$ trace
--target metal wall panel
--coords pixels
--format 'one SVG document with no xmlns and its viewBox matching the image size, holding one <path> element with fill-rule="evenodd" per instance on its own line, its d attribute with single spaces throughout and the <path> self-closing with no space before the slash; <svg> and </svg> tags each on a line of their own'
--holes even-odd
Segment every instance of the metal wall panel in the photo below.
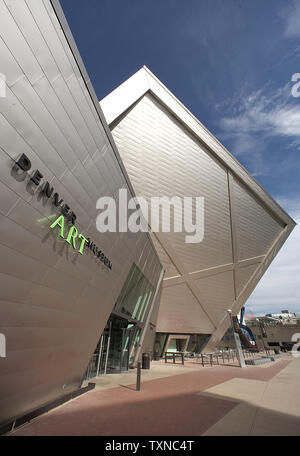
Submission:
<svg viewBox="0 0 300 456">
<path fill-rule="evenodd" d="M 119 160 L 119 155 L 99 108 L 95 102 L 95 96 L 58 4 L 51 1 L 0 0 L 0 71 L 5 74 L 7 83 L 7 98 L 0 98 L 0 294 L 0 332 L 6 336 L 7 356 L 0 359 L 0 424 L 3 424 L 79 387 L 89 361 L 133 262 L 137 265 L 156 289 L 162 268 L 149 235 L 145 233 L 99 233 L 95 227 L 97 199 L 102 196 L 117 196 L 119 188 L 127 189 L 129 197 L 133 195 L 130 183 Z M 78 216 L 75 224 L 79 231 L 92 239 L 112 262 L 112 270 L 107 269 L 88 249 L 81 255 L 49 228 L 59 211 L 49 200 L 40 197 L 40 188 L 28 185 L 32 172 L 37 169 L 43 174 L 43 181 L 48 180 L 59 195 Z M 14 163 L 24 152 L 32 162 L 32 169 L 20 179 L 12 170 Z"/>
<path fill-rule="evenodd" d="M 226 264 L 232 261 L 227 172 L 223 166 L 215 160 L 169 112 L 150 95 L 146 94 L 143 98 L 113 129 L 114 137 L 137 194 L 145 196 L 149 200 L 151 196 L 159 195 L 172 196 L 201 196 L 205 198 L 205 241 L 197 244 L 186 244 L 184 238 L 186 233 L 172 233 L 168 238 L 171 244 L 180 256 L 190 271 L 199 270 L 222 264 Z"/>
<path fill-rule="evenodd" d="M 39 65 L 36 60 L 32 58 L 32 51 L 15 21 L 13 15 L 9 11 L 4 0 L 0 4 L 1 30 L 1 37 L 10 51 L 12 55 L 19 64 L 30 83 L 33 83 L 44 75 L 42 69 Z"/>
<path fill-rule="evenodd" d="M 247 284 L 251 277 L 255 272 L 256 271 L 259 264 L 255 262 L 255 264 L 237 268 L 236 273 L 236 278 L 237 296 L 239 296 L 243 289 Z"/>
<path fill-rule="evenodd" d="M 242 260 L 259 256 L 264 254 L 270 248 L 272 243 L 281 232 L 285 225 L 270 214 L 262 205 L 240 182 L 235 179 L 233 188 L 235 204 L 235 218 L 237 238 L 237 256 L 238 260 Z"/>
<path fill-rule="evenodd" d="M 158 240 L 155 236 L 152 236 L 153 242 L 157 252 L 160 258 L 160 260 L 164 268 L 165 272 L 164 277 L 165 279 L 175 277 L 180 277 L 180 273 L 172 261 L 172 260 L 167 254 Z"/>
<path fill-rule="evenodd" d="M 211 333 L 214 328 L 210 321 L 205 314 L 196 298 L 185 283 L 180 284 L 167 287 L 163 287 L 158 317 L 157 328 L 157 332 L 190 333 Z"/>
<path fill-rule="evenodd" d="M 222 320 L 227 309 L 230 309 L 232 304 L 235 299 L 234 284 L 234 276 L 233 271 L 228 271 L 226 272 L 212 275 L 194 280 L 200 289 L 203 296 L 208 307 L 209 311 L 209 315 L 213 317 L 217 325 L 218 326 Z"/>
<path fill-rule="evenodd" d="M 182 273 L 176 266 L 176 261 L 179 257 L 187 274 L 232 263 L 232 245 L 228 189 L 227 170 L 212 156 L 205 149 L 152 95 L 146 94 L 114 127 L 112 132 L 137 194 L 145 197 L 149 201 L 152 196 L 205 196 L 205 233 L 203 242 L 196 244 L 186 244 L 184 238 L 186 233 L 165 233 L 160 243 L 156 235 L 152 236 L 163 266 L 166 270 L 164 284 L 171 278 L 181 277 Z M 177 284 L 175 279 L 173 287 L 163 288 L 156 329 L 160 332 L 211 333 L 218 324 L 224 315 L 224 306 L 231 304 L 234 293 L 234 283 L 231 271 L 231 280 L 224 281 L 220 275 L 214 276 L 213 285 L 220 291 L 217 298 L 214 293 L 210 293 L 210 282 L 203 295 L 204 286 L 196 295 L 186 284 Z M 231 295 L 225 302 L 222 298 L 224 291 Z M 170 248 L 165 249 L 166 242 Z M 218 306 L 218 299 L 222 301 Z"/>
</svg>

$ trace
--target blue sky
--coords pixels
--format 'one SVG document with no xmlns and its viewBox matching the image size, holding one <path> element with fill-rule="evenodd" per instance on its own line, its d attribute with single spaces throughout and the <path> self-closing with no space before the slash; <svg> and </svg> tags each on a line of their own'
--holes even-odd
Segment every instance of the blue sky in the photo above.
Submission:
<svg viewBox="0 0 300 456">
<path fill-rule="evenodd" d="M 97 95 L 100 100 L 145 64 L 238 159 L 258 181 L 300 225 L 300 98 L 292 97 L 292 75 L 300 72 L 300 2 L 295 0 L 87 0 L 61 0 L 61 4 Z M 300 312 L 300 231 L 297 226 L 248 301 L 247 309 L 259 314 L 288 308 Z"/>
</svg>

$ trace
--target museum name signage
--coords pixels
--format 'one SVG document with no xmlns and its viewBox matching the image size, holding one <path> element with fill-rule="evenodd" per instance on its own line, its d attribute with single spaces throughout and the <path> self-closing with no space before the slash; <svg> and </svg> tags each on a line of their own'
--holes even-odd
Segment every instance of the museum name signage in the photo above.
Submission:
<svg viewBox="0 0 300 456">
<path fill-rule="evenodd" d="M 82 255 L 85 247 L 86 246 L 107 268 L 112 269 L 112 263 L 94 242 L 90 238 L 80 234 L 75 226 L 76 214 L 71 210 L 69 205 L 64 202 L 47 180 L 41 188 L 41 192 L 46 198 L 51 199 L 53 205 L 60 209 L 61 215 L 50 225 L 50 229 L 59 228 L 59 236 L 62 238 Z M 23 171 L 27 173 L 31 168 L 31 160 L 23 153 L 17 162 L 16 160 L 14 167 L 16 165 Z M 30 182 L 37 187 L 41 184 L 43 177 L 42 173 L 36 169 L 30 178 Z M 67 225 L 71 223 L 71 227 Z"/>
<path fill-rule="evenodd" d="M 68 243 L 76 250 L 81 254 L 83 254 L 83 250 L 86 243 L 87 246 L 98 259 L 106 266 L 110 269 L 112 269 L 112 265 L 110 261 L 104 254 L 90 239 L 85 237 L 78 232 L 77 228 L 73 225 L 67 230 L 68 232 L 66 236 L 65 225 L 65 219 L 63 215 L 61 215 L 51 224 L 50 228 L 53 229 L 56 227 L 59 227 L 59 236 L 65 240 Z M 80 241 L 79 249 L 76 243 L 76 239 Z"/>
</svg>

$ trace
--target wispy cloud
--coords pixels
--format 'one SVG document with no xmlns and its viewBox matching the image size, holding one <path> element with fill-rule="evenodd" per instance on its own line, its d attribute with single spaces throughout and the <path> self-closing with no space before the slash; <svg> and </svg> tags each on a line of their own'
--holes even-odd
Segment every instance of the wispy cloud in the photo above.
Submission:
<svg viewBox="0 0 300 456">
<path fill-rule="evenodd" d="M 290 166 L 291 156 L 296 150 L 300 150 L 300 98 L 294 98 L 291 92 L 292 86 L 296 83 L 291 81 L 292 73 L 286 81 L 285 85 L 280 87 L 275 82 L 276 78 L 274 74 L 274 80 L 270 80 L 257 90 L 250 89 L 246 81 L 233 96 L 215 105 L 215 109 L 220 117 L 217 123 L 217 135 L 221 140 L 226 142 L 233 153 L 239 157 L 243 157 L 252 174 L 257 175 L 266 175 L 274 173 L 274 167 L 270 162 L 270 151 L 274 145 L 277 138 L 281 141 L 280 145 L 286 153 L 282 155 L 282 165 L 276 169 L 278 173 Z M 287 0 L 276 17 L 279 18 L 277 39 L 279 43 L 287 43 L 281 48 L 288 51 L 278 56 L 278 64 L 282 65 L 283 61 L 296 61 L 300 53 L 299 39 L 300 35 L 300 0 Z M 300 71 L 297 64 L 293 72 Z M 299 159 L 296 165 L 300 165 Z"/>
<path fill-rule="evenodd" d="M 285 28 L 284 32 L 286 37 L 289 38 L 299 38 L 300 36 L 300 4 L 298 0 L 293 0 L 282 10 L 280 14 L 282 18 L 285 22 Z"/>
<path fill-rule="evenodd" d="M 293 84 L 290 80 L 285 86 L 277 89 L 270 89 L 270 82 L 264 88 L 252 93 L 241 100 L 232 99 L 216 106 L 217 109 L 222 109 L 227 115 L 220 119 L 219 124 L 222 130 L 227 134 L 231 134 L 239 139 L 242 135 L 246 135 L 248 140 L 252 134 L 258 134 L 262 133 L 266 136 L 283 136 L 291 138 L 294 141 L 300 139 L 300 102 L 296 103 L 291 94 L 291 89 Z"/>
<path fill-rule="evenodd" d="M 293 83 L 289 80 L 285 86 L 274 89 L 271 82 L 267 84 L 261 89 L 247 95 L 240 93 L 234 97 L 221 103 L 216 106 L 217 111 L 222 111 L 223 115 L 218 122 L 218 126 L 220 130 L 218 135 L 220 139 L 231 143 L 231 151 L 237 156 L 246 156 L 251 167 L 251 172 L 256 175 L 263 174 L 268 174 L 271 169 L 269 161 L 263 154 L 268 151 L 269 142 L 275 138 L 279 137 L 286 140 L 285 149 L 300 149 L 300 100 L 292 97 L 291 90 Z M 289 160 L 287 156 L 282 156 L 283 160 L 287 162 L 283 165 L 288 165 Z"/>
</svg>

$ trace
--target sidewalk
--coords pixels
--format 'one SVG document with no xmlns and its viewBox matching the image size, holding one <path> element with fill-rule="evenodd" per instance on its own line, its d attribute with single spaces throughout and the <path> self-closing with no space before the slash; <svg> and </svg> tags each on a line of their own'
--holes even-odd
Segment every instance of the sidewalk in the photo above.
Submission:
<svg viewBox="0 0 300 456">
<path fill-rule="evenodd" d="M 300 359 L 293 359 L 286 367 L 268 381 L 253 380 L 242 378 L 234 378 L 215 387 L 209 388 L 204 393 L 211 397 L 226 398 L 230 400 L 233 398 L 238 401 L 238 405 L 207 431 L 204 435 L 246 435 L 261 436 L 265 435 L 272 436 L 284 435 L 285 436 L 300 436 L 300 398 L 299 394 L 300 376 Z"/>
<path fill-rule="evenodd" d="M 188 363 L 184 366 L 153 362 L 149 371 L 142 371 L 142 391 L 135 391 L 135 371 L 126 374 L 105 376 L 98 379 L 94 390 L 69 402 L 14 431 L 9 435 L 74 435 L 137 436 L 141 435 L 150 436 L 168 435 L 173 436 L 220 435 L 300 435 L 300 400 L 298 392 L 300 382 L 300 359 L 293 359 L 290 354 L 275 362 L 259 366 L 248 366 L 242 369 L 235 366 L 224 365 L 209 367 Z"/>
</svg>

